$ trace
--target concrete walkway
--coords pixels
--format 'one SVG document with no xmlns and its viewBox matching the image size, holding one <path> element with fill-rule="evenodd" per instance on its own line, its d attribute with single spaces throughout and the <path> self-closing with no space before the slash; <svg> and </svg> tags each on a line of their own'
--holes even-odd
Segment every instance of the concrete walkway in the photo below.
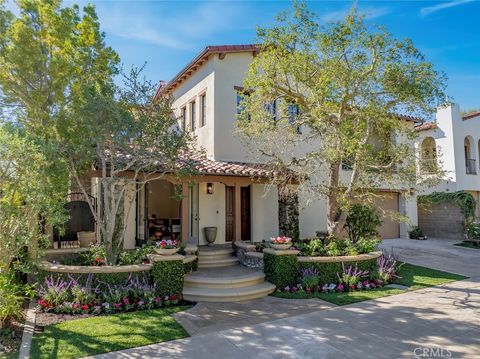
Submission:
<svg viewBox="0 0 480 359">
<path fill-rule="evenodd" d="M 98 358 L 244 358 L 424 358 L 480 358 L 480 250 L 452 246 L 453 241 L 429 240 L 425 242 L 406 240 L 385 241 L 382 247 L 393 248 L 402 260 L 470 276 L 468 280 L 449 283 L 445 285 L 378 299 L 361 303 L 319 311 L 311 308 L 312 312 L 258 324 L 247 323 L 234 329 L 211 331 L 201 335 L 198 330 L 193 337 L 98 356 Z M 252 303 L 252 307 L 262 305 L 260 300 Z M 226 306 L 223 311 L 230 312 Z"/>
</svg>

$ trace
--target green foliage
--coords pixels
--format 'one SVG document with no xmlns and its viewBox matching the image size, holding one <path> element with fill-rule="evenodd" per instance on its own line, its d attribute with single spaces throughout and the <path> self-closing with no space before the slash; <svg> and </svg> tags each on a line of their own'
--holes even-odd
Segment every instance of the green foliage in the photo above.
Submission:
<svg viewBox="0 0 480 359">
<path fill-rule="evenodd" d="M 326 253 L 326 249 L 323 244 L 323 243 L 320 239 L 316 238 L 299 242 L 296 246 L 304 255 L 309 256 L 318 256 L 325 255 Z"/>
<path fill-rule="evenodd" d="M 467 238 L 470 239 L 480 239 L 480 223 L 472 223 L 474 222 L 467 224 L 466 228 Z"/>
<path fill-rule="evenodd" d="M 293 10 L 280 13 L 270 27 L 257 29 L 258 40 L 263 49 L 253 58 L 242 87 L 255 90 L 244 94 L 238 124 L 241 138 L 257 157 L 267 161 L 277 171 L 271 183 L 289 183 L 294 175 L 309 198 L 327 198 L 328 210 L 328 231 L 337 236 L 343 229 L 345 215 L 337 216 L 352 204 L 356 196 L 373 197 L 372 192 L 379 186 L 417 185 L 416 165 L 417 161 L 413 141 L 416 135 L 411 126 L 394 114 L 399 113 L 429 118 L 438 105 L 444 102 L 445 75 L 434 68 L 408 39 L 398 40 L 383 28 L 367 25 L 364 17 L 354 8 L 341 20 L 321 25 L 317 15 L 309 10 L 304 2 L 294 2 Z M 340 175 L 342 164 L 347 164 L 353 170 L 346 181 Z M 434 183 L 441 178 L 434 174 L 423 180 L 428 184 Z M 308 149 L 302 156 L 296 150 L 300 144 Z M 393 134 L 409 141 L 392 141 Z M 317 173 L 329 173 L 328 178 L 319 178 Z"/>
<path fill-rule="evenodd" d="M 338 283 L 338 278 L 337 273 L 342 273 L 343 269 L 341 262 L 331 263 L 301 263 L 301 261 L 298 265 L 300 270 L 308 268 L 314 268 L 318 271 L 319 275 L 319 283 Z M 363 271 L 367 271 L 370 273 L 376 272 L 377 268 L 377 263 L 376 259 L 371 259 L 373 260 L 369 260 L 354 262 L 344 262 L 343 264 L 345 268 L 348 268 L 350 265 L 354 267 L 358 264 L 358 270 Z"/>
<path fill-rule="evenodd" d="M 33 292 L 29 286 L 18 283 L 18 282 L 12 272 L 7 272 L 5 273 L 0 273 L 0 324 L 7 322 L 12 319 L 19 319 L 22 314 L 22 307 L 24 300 L 33 295 Z"/>
<path fill-rule="evenodd" d="M 306 277 L 301 279 L 301 283 L 303 288 L 313 288 L 320 284 L 319 281 L 319 277 L 317 276 L 313 276 L 309 277 Z"/>
<path fill-rule="evenodd" d="M 40 218 L 45 218 L 44 225 L 53 225 L 63 222 L 65 218 L 63 213 L 62 202 L 57 191 L 63 187 L 48 176 L 48 160 L 42 153 L 41 148 L 10 126 L 0 124 L 0 257 L 0 274 L 6 272 L 14 259 L 24 255 L 26 247 L 31 247 L 31 254 L 35 254 L 35 249 L 37 238 L 42 238 L 42 227 L 30 224 Z"/>
<path fill-rule="evenodd" d="M 266 280 L 280 288 L 290 285 L 295 284 L 298 278 L 297 267 L 297 257 L 294 255 L 285 255 L 279 256 L 267 253 L 264 253 L 264 272 L 266 276 Z"/>
<path fill-rule="evenodd" d="M 378 236 L 378 232 L 377 228 L 381 223 L 378 215 L 375 209 L 370 206 L 358 204 L 354 204 L 350 209 L 346 218 L 346 222 L 344 227 L 347 232 L 352 243 L 354 244 L 362 238 L 370 238 Z"/>
<path fill-rule="evenodd" d="M 354 244 L 348 239 L 338 238 L 331 236 L 323 241 L 320 239 L 316 238 L 297 241 L 295 245 L 301 251 L 302 255 L 309 256 L 344 256 L 351 255 L 349 256 L 360 254 L 369 253 L 375 250 L 380 242 L 380 240 L 376 238 L 368 238 L 360 237 L 358 241 Z"/>
<path fill-rule="evenodd" d="M 190 273 L 197 270 L 198 268 L 198 258 L 191 262 L 184 263 L 184 272 L 185 274 Z"/>
<path fill-rule="evenodd" d="M 412 226 L 409 230 L 408 232 L 410 240 L 411 239 L 417 239 L 424 236 L 423 231 L 417 226 Z"/>
<path fill-rule="evenodd" d="M 184 266 L 182 260 L 176 260 L 174 261 L 170 261 L 154 262 L 153 267 L 151 273 L 153 280 L 156 284 L 157 288 L 157 292 L 159 296 L 171 295 L 173 294 L 181 296 L 183 287 L 184 273 Z"/>
<path fill-rule="evenodd" d="M 466 221 L 471 221 L 475 217 L 475 213 L 476 205 L 475 198 L 469 193 L 465 191 L 459 191 L 455 192 L 434 192 L 428 195 L 418 196 L 418 203 L 424 205 L 433 205 L 444 202 L 451 203 L 458 205 Z"/>
</svg>

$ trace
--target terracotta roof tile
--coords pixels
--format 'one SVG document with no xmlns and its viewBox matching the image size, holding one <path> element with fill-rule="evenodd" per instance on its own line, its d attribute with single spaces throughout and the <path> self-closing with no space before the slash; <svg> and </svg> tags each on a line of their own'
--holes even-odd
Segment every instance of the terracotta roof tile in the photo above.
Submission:
<svg viewBox="0 0 480 359">
<path fill-rule="evenodd" d="M 477 112 L 474 112 L 467 114 L 463 116 L 462 117 L 463 120 L 466 120 L 471 119 L 475 117 L 480 116 L 480 111 L 475 111 Z"/>
<path fill-rule="evenodd" d="M 424 131 L 437 128 L 437 124 L 434 122 L 426 122 L 422 124 L 415 127 L 415 130 L 418 132 Z"/>
</svg>

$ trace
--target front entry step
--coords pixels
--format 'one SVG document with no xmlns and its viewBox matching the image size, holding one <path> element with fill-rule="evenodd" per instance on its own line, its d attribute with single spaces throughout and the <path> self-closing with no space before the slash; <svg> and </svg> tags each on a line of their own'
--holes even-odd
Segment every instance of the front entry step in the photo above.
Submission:
<svg viewBox="0 0 480 359">
<path fill-rule="evenodd" d="M 264 282 L 262 283 L 245 287 L 227 288 L 208 288 L 184 287 L 183 292 L 183 296 L 185 300 L 196 302 L 232 302 L 248 300 L 264 297 L 275 291 L 275 287 L 272 283 Z"/>
<path fill-rule="evenodd" d="M 186 300 L 197 302 L 231 302 L 248 300 L 267 296 L 275 290 L 275 286 L 265 281 L 265 274 L 261 271 L 243 266 L 237 265 L 220 268 L 200 269 L 184 277 L 184 284 L 183 295 Z"/>
<path fill-rule="evenodd" d="M 214 246 L 212 247 L 203 247 L 199 248 L 198 255 L 198 268 L 213 268 L 226 267 L 234 265 L 238 263 L 238 259 L 235 255 L 234 249 L 230 246 Z"/>
<path fill-rule="evenodd" d="M 209 260 L 199 258 L 198 263 L 198 268 L 213 268 L 230 266 L 234 265 L 238 263 L 238 258 L 234 257 L 228 257 L 230 258 L 212 259 L 207 259 Z"/>
<path fill-rule="evenodd" d="M 207 288 L 233 288 L 246 287 L 263 283 L 265 278 L 265 274 L 261 272 L 255 272 L 257 273 L 248 274 L 240 276 L 230 277 L 216 277 L 197 275 L 197 273 L 190 275 L 186 275 L 184 279 L 184 284 L 186 287 Z"/>
</svg>

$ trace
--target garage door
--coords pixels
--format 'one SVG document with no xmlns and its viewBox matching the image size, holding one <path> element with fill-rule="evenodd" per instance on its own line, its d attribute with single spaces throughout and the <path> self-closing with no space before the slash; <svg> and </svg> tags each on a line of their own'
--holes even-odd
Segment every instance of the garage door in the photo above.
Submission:
<svg viewBox="0 0 480 359">
<path fill-rule="evenodd" d="M 399 238 L 400 235 L 399 224 L 398 222 L 391 218 L 391 213 L 399 213 L 399 202 L 398 193 L 390 192 L 381 192 L 376 195 L 380 196 L 375 198 L 374 203 L 376 208 L 378 208 L 382 224 L 379 228 L 379 233 L 382 238 L 386 239 L 395 238 Z"/>
</svg>

